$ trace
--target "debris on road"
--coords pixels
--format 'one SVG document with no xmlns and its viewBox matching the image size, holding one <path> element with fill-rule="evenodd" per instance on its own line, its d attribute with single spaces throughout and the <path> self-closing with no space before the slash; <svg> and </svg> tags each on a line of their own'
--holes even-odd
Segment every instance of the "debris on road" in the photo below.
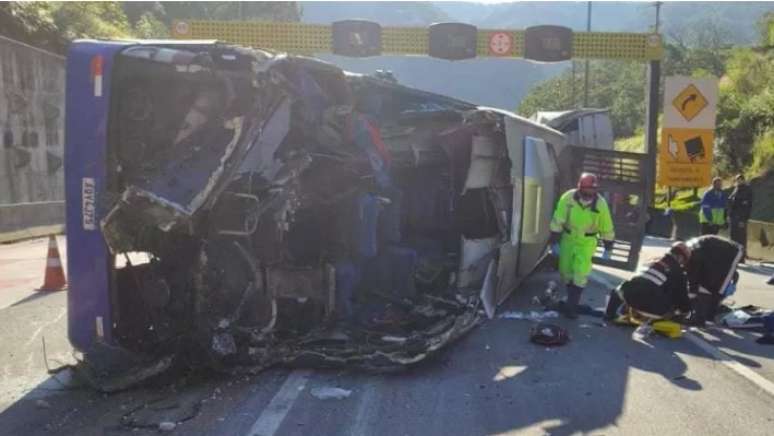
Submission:
<svg viewBox="0 0 774 436">
<path fill-rule="evenodd" d="M 636 328 L 633 333 L 633 338 L 638 340 L 642 340 L 650 336 L 655 332 L 652 326 L 648 323 L 643 323 Z"/>
<path fill-rule="evenodd" d="M 733 329 L 765 329 L 765 323 L 766 317 L 774 316 L 774 311 L 769 310 L 753 305 L 747 305 L 736 309 L 724 306 L 722 308 L 728 312 L 718 316 L 720 324 Z"/>
<path fill-rule="evenodd" d="M 540 312 L 534 311 L 526 312 L 512 311 L 508 311 L 510 312 L 505 312 L 499 315 L 499 318 L 506 319 L 526 320 L 535 321 L 539 321 L 545 319 L 559 318 L 559 313 L 555 311 L 550 311 Z"/>
<path fill-rule="evenodd" d="M 570 339 L 569 333 L 563 327 L 553 324 L 545 323 L 541 322 L 533 326 L 530 330 L 530 341 L 539 345 L 548 346 L 560 346 L 566 344 Z"/>
<path fill-rule="evenodd" d="M 123 414 L 121 418 L 121 424 L 127 428 L 138 429 L 158 430 L 167 432 L 172 431 L 184 423 L 193 419 L 200 414 L 202 406 L 203 400 L 192 395 L 179 396 L 160 398 L 141 403 Z"/>
<path fill-rule="evenodd" d="M 51 407 L 50 403 L 49 403 L 45 400 L 41 399 L 37 399 L 35 403 L 36 407 L 40 409 L 50 409 Z"/>
<path fill-rule="evenodd" d="M 310 394 L 316 398 L 322 400 L 335 399 L 339 400 L 340 399 L 348 398 L 352 393 L 352 391 L 336 387 L 319 387 L 311 389 Z"/>
<path fill-rule="evenodd" d="M 174 422 L 161 422 L 158 427 L 160 431 L 167 432 L 169 432 L 174 431 L 177 426 L 178 425 Z"/>
</svg>

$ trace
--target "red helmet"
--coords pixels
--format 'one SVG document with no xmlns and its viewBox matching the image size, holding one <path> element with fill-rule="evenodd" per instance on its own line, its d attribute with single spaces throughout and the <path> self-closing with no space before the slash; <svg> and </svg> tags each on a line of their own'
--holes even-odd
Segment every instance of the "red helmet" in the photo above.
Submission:
<svg viewBox="0 0 774 436">
<path fill-rule="evenodd" d="M 597 176 L 591 173 L 582 173 L 578 181 L 577 187 L 579 190 L 598 189 L 599 186 Z"/>
</svg>

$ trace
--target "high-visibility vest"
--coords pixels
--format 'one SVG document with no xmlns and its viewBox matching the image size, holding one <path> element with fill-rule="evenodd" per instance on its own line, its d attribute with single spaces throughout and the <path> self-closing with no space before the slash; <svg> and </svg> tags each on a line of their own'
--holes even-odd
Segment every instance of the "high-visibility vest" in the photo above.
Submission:
<svg viewBox="0 0 774 436">
<path fill-rule="evenodd" d="M 706 191 L 702 197 L 699 213 L 699 220 L 702 224 L 707 223 L 715 225 L 724 225 L 726 221 L 726 212 L 727 198 L 724 192 L 710 189 L 711 190 Z"/>
<path fill-rule="evenodd" d="M 599 195 L 589 206 L 584 206 L 580 201 L 575 188 L 563 193 L 558 202 L 550 226 L 552 232 L 563 232 L 571 236 L 580 238 L 587 237 L 600 238 L 611 242 L 615 236 L 611 214 L 605 199 Z"/>
</svg>

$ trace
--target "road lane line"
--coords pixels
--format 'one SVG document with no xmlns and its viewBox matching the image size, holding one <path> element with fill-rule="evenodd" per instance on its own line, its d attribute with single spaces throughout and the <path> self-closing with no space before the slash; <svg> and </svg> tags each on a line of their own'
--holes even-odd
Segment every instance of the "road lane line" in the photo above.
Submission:
<svg viewBox="0 0 774 436">
<path fill-rule="evenodd" d="M 761 389 L 768 393 L 769 395 L 774 396 L 774 384 L 770 381 L 754 371 L 731 357 L 725 353 L 704 340 L 695 333 L 698 330 L 691 328 L 689 332 L 686 332 L 685 337 L 697 346 L 730 369 L 754 384 Z"/>
<path fill-rule="evenodd" d="M 596 281 L 603 286 L 612 289 L 616 288 L 619 285 L 614 283 L 610 280 L 602 276 L 600 272 L 592 271 L 589 277 L 592 281 Z M 619 277 L 620 281 L 623 281 L 624 279 Z"/>
<path fill-rule="evenodd" d="M 376 389 L 376 383 L 371 382 L 363 386 L 356 412 L 352 424 L 350 431 L 347 433 L 351 436 L 360 436 L 369 434 L 369 425 L 376 409 L 378 397 Z"/>
<path fill-rule="evenodd" d="M 292 372 L 288 377 L 265 409 L 251 427 L 246 436 L 273 436 L 277 431 L 301 392 L 304 388 L 312 372 L 309 370 L 298 370 Z"/>
<path fill-rule="evenodd" d="M 24 347 L 31 345 L 42 331 L 48 327 L 53 325 L 63 318 L 66 313 L 66 308 L 62 308 L 58 316 L 52 321 L 44 324 L 39 327 L 25 343 Z"/>
</svg>

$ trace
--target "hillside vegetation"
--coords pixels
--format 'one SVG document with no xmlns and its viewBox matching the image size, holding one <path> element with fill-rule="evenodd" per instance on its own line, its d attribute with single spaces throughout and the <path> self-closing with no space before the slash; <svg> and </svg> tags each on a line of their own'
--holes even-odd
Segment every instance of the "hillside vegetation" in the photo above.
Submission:
<svg viewBox="0 0 774 436">
<path fill-rule="evenodd" d="M 300 20 L 300 8 L 295 2 L 87 2 L 0 2 L 0 34 L 57 53 L 64 54 L 70 41 L 79 38 L 166 38 L 173 19 L 253 20 L 296 21 Z"/>
</svg>

